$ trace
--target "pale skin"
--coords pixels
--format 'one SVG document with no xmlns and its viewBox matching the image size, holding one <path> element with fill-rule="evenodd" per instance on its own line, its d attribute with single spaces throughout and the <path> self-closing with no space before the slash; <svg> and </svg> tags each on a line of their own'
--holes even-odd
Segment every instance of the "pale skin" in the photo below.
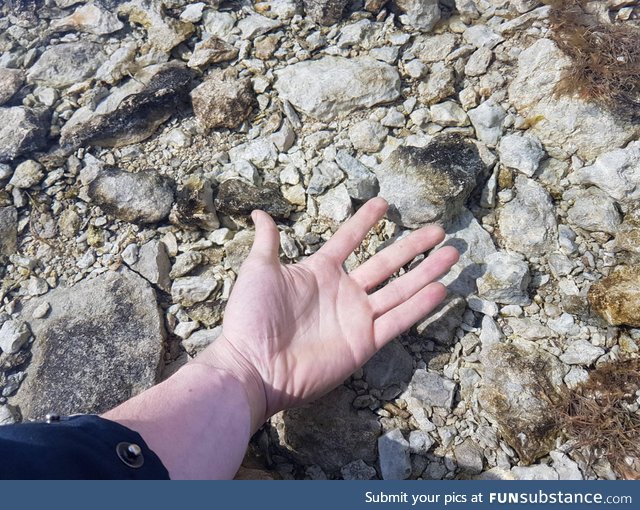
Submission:
<svg viewBox="0 0 640 510">
<path fill-rule="evenodd" d="M 275 222 L 265 213 L 257 210 L 251 215 L 257 228 L 253 247 L 239 274 L 225 311 L 222 335 L 198 356 L 166 381 L 102 415 L 139 432 L 164 463 L 172 478 L 232 478 L 240 465 L 251 435 L 272 415 L 282 410 L 301 405 L 319 397 L 337 386 L 386 344 L 436 308 L 446 295 L 445 287 L 436 281 L 458 261 L 458 252 L 452 247 L 444 247 L 434 251 L 411 271 L 379 288 L 381 284 L 418 255 L 432 249 L 444 239 L 444 231 L 438 226 L 425 226 L 389 246 L 348 274 L 343 268 L 344 260 L 358 247 L 369 231 L 386 214 L 387 202 L 378 197 L 363 205 L 318 252 L 298 264 L 282 265 L 279 259 L 279 235 Z"/>
</svg>

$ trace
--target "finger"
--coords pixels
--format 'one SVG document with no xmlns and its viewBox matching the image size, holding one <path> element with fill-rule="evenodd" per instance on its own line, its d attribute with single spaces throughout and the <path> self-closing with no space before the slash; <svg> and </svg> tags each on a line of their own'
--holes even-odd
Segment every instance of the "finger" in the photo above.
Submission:
<svg viewBox="0 0 640 510">
<path fill-rule="evenodd" d="M 261 210 L 254 210 L 251 215 L 256 228 L 255 238 L 250 253 L 250 257 L 261 257 L 273 261 L 278 259 L 280 239 L 277 227 L 270 215 Z"/>
<path fill-rule="evenodd" d="M 366 292 L 385 280 L 399 269 L 418 255 L 432 248 L 444 239 L 444 230 L 436 225 L 429 225 L 413 232 L 409 235 L 381 251 L 349 274 Z"/>
<path fill-rule="evenodd" d="M 445 273 L 458 261 L 459 253 L 454 247 L 446 246 L 433 253 L 412 270 L 388 284 L 370 296 L 370 303 L 375 317 L 378 317 L 406 301 L 422 289 Z"/>
<path fill-rule="evenodd" d="M 387 203 L 384 199 L 377 197 L 366 202 L 356 213 L 352 218 L 343 225 L 321 249 L 320 252 L 342 262 L 357 248 L 366 236 L 369 231 L 384 215 L 388 207 Z"/>
<path fill-rule="evenodd" d="M 374 339 L 377 349 L 381 348 L 392 339 L 408 329 L 415 323 L 426 316 L 438 306 L 446 296 L 446 288 L 440 283 L 431 283 L 415 294 L 409 299 L 386 313 L 374 321 Z"/>
</svg>

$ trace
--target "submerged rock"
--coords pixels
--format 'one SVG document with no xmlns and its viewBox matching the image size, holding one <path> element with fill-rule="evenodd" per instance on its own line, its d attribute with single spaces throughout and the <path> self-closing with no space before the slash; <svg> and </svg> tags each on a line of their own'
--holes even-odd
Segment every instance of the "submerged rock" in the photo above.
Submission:
<svg viewBox="0 0 640 510">
<path fill-rule="evenodd" d="M 62 128 L 60 144 L 72 150 L 84 145 L 94 145 L 104 147 L 117 147 L 143 141 L 154 133 L 157 128 L 171 116 L 178 107 L 188 99 L 193 72 L 180 63 L 176 61 L 154 67 L 136 78 L 132 93 L 125 92 L 123 97 L 118 97 L 98 108 L 95 113 L 89 111 L 79 114 L 82 110 L 78 110 L 72 119 Z M 76 115 L 82 118 L 77 119 Z"/>
<path fill-rule="evenodd" d="M 64 88 L 82 81 L 92 76 L 101 64 L 105 61 L 106 57 L 99 44 L 83 41 L 79 42 L 58 44 L 46 50 L 29 70 L 27 76 L 29 82 L 50 86 L 56 88 Z"/>
<path fill-rule="evenodd" d="M 611 275 L 593 284 L 590 289 L 588 295 L 589 303 L 594 311 L 612 325 L 628 325 L 634 327 L 640 327 L 640 266 L 617 266 Z"/>
<path fill-rule="evenodd" d="M 146 281 L 129 270 L 108 272 L 94 279 L 84 281 L 72 287 L 55 289 L 42 298 L 29 301 L 21 315 L 29 322 L 35 338 L 32 350 L 33 354 L 26 378 L 14 400 L 19 405 L 24 418 L 38 419 L 51 412 L 67 415 L 77 413 L 100 413 L 112 408 L 156 383 L 163 357 L 163 343 L 165 336 L 162 316 L 157 305 L 154 291 Z M 45 301 L 51 306 L 47 318 L 31 319 L 33 312 Z"/>
<path fill-rule="evenodd" d="M 292 211 L 292 207 L 290 203 L 286 201 L 278 189 L 274 187 L 268 187 L 260 188 L 247 183 L 238 179 L 231 179 L 222 183 L 218 188 L 215 200 L 215 206 L 217 210 L 223 213 L 233 215 L 249 216 L 254 209 L 259 209 L 265 211 L 275 218 L 287 218 Z"/>
<path fill-rule="evenodd" d="M 221 71 L 213 74 L 205 81 L 191 92 L 192 103 L 194 112 L 199 123 L 204 129 L 219 128 L 235 128 L 241 125 L 249 116 L 256 102 L 255 95 L 249 78 L 239 79 L 225 76 Z"/>
<path fill-rule="evenodd" d="M 349 59 L 343 57 L 327 56 L 317 60 L 310 60 L 294 64 L 276 72 L 277 78 L 275 88 L 282 100 L 288 100 L 294 107 L 308 115 L 319 120 L 328 121 L 345 116 L 357 109 L 368 108 L 378 104 L 393 101 L 400 96 L 400 78 L 396 68 L 368 57 L 358 57 Z"/>
<path fill-rule="evenodd" d="M 414 147 L 401 147 L 395 150 L 376 171 L 380 186 L 380 195 L 390 203 L 389 216 L 393 221 L 409 228 L 416 228 L 437 221 L 445 224 L 457 216 L 474 187 L 478 176 L 485 171 L 485 167 L 474 144 L 457 136 L 446 136 L 437 138 L 424 148 Z"/>
<path fill-rule="evenodd" d="M 102 171 L 89 185 L 88 194 L 92 203 L 98 205 L 107 213 L 121 220 L 132 223 L 148 224 L 163 221 L 169 216 L 174 201 L 175 185 L 172 179 L 161 175 L 152 170 L 131 173 L 114 168 L 110 168 Z"/>
<path fill-rule="evenodd" d="M 561 363 L 552 355 L 536 347 L 536 343 L 520 340 L 516 343 L 510 344 L 498 343 L 482 351 L 482 364 L 484 369 L 481 387 L 478 392 L 478 402 L 489 418 L 496 423 L 508 444 L 516 450 L 522 462 L 528 464 L 547 453 L 553 448 L 558 430 L 557 413 L 558 405 L 563 399 L 565 369 Z"/>
<path fill-rule="evenodd" d="M 47 116 L 44 112 L 40 112 L 24 107 L 10 107 L 8 108 L 0 108 L 0 163 L 10 161 L 19 156 L 42 148 L 46 145 L 47 140 L 48 124 Z"/>
</svg>

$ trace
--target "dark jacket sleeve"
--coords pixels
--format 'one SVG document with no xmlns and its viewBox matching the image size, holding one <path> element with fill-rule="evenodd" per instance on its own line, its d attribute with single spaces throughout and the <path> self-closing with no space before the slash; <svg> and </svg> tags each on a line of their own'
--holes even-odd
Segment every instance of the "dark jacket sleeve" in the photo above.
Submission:
<svg viewBox="0 0 640 510">
<path fill-rule="evenodd" d="M 60 418 L 54 417 L 46 423 L 26 423 L 14 425 L 0 426 L 0 479 L 169 479 L 168 472 L 158 457 L 145 443 L 139 434 L 117 423 L 92 415 Z"/>
</svg>

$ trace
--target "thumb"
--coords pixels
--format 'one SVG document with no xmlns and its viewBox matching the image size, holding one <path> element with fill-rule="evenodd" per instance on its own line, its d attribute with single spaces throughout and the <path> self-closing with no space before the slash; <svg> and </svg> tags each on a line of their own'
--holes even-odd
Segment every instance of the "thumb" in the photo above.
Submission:
<svg viewBox="0 0 640 510">
<path fill-rule="evenodd" d="M 254 210 L 251 215 L 256 228 L 255 238 L 251 249 L 250 256 L 264 258 L 273 261 L 277 261 L 279 252 L 280 239 L 277 227 L 270 215 L 260 210 Z"/>
</svg>

